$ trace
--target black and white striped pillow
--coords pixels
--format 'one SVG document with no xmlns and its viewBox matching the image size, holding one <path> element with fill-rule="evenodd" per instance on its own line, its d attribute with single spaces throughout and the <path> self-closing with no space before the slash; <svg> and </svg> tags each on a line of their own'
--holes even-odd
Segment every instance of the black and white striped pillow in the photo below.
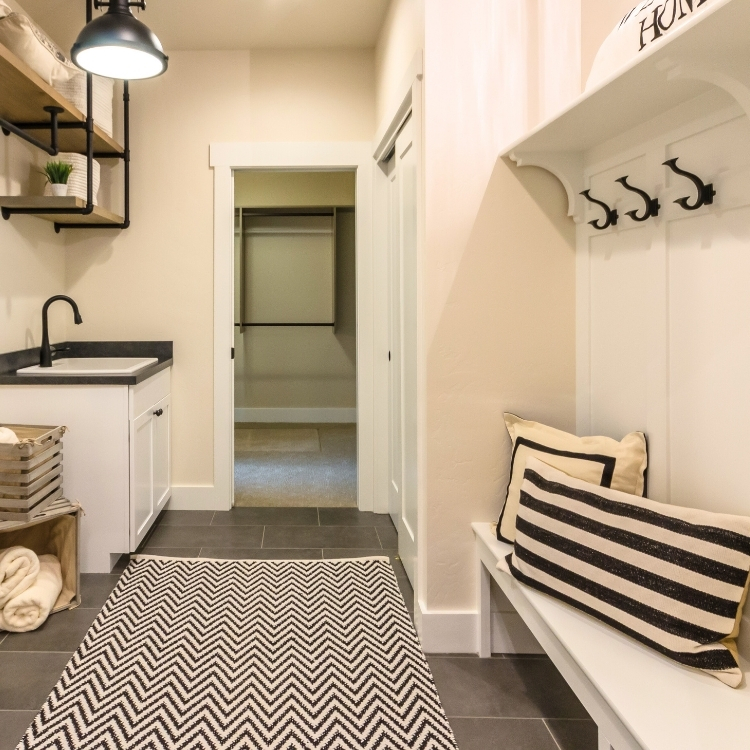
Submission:
<svg viewBox="0 0 750 750">
<path fill-rule="evenodd" d="M 734 688 L 743 681 L 734 640 L 738 635 L 750 569 L 750 519 L 667 505 L 577 480 L 532 457 L 528 458 L 518 511 L 514 551 L 506 560 L 515 579 L 567 603 L 682 664 L 707 671 Z"/>
</svg>

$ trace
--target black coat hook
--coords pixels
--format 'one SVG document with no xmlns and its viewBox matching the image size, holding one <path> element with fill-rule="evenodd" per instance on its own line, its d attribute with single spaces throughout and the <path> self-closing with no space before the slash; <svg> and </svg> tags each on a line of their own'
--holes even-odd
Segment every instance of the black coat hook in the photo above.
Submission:
<svg viewBox="0 0 750 750">
<path fill-rule="evenodd" d="M 629 211 L 625 214 L 637 222 L 642 222 L 652 217 L 658 216 L 660 207 L 659 199 L 653 198 L 646 192 L 627 183 L 628 175 L 615 180 L 628 190 L 641 196 L 645 203 L 646 207 L 644 214 L 639 217 L 636 210 Z"/>
<path fill-rule="evenodd" d="M 674 201 L 684 209 L 690 211 L 696 210 L 700 208 L 704 205 L 711 205 L 716 194 L 712 183 L 706 184 L 696 175 L 682 169 L 677 166 L 678 158 L 673 158 L 663 163 L 664 166 L 668 166 L 674 173 L 687 178 L 693 182 L 698 191 L 698 198 L 694 204 L 690 204 L 688 196 Z"/>
<path fill-rule="evenodd" d="M 601 207 L 605 211 L 606 219 L 603 224 L 598 221 L 593 221 L 587 222 L 597 230 L 604 230 L 611 226 L 616 226 L 619 218 L 618 213 L 616 209 L 612 209 L 605 203 L 592 197 L 588 189 L 579 193 L 582 195 L 590 202 Z"/>
</svg>

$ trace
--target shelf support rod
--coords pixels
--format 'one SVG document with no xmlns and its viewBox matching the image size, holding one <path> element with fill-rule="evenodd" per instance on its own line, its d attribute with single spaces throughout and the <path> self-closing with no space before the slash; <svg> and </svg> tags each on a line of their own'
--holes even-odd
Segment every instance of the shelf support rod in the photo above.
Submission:
<svg viewBox="0 0 750 750">
<path fill-rule="evenodd" d="M 34 146 L 42 150 L 51 156 L 57 156 L 59 152 L 58 143 L 58 130 L 60 126 L 58 122 L 58 115 L 64 111 L 61 107 L 49 106 L 43 109 L 50 114 L 50 123 L 30 124 L 14 124 L 0 117 L 0 127 L 4 135 L 8 136 L 12 133 Z M 25 131 L 25 129 L 41 129 L 50 130 L 51 134 L 50 145 L 44 143 Z"/>
</svg>

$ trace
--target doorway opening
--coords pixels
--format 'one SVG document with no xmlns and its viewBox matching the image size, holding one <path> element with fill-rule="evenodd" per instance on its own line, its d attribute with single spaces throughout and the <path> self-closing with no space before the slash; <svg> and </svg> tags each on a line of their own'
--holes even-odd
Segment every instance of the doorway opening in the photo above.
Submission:
<svg viewBox="0 0 750 750">
<path fill-rule="evenodd" d="M 332 508 L 357 507 L 357 309 L 356 286 L 356 171 L 242 170 L 234 173 L 235 238 L 234 261 L 234 503 L 238 507 L 298 507 Z"/>
</svg>

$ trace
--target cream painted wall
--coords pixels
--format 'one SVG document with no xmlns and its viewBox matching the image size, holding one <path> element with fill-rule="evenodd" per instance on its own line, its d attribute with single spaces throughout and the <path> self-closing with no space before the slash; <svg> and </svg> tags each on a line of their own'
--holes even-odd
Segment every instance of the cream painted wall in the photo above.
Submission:
<svg viewBox="0 0 750 750">
<path fill-rule="evenodd" d="M 424 47 L 424 0 L 392 0 L 390 5 L 379 36 L 375 51 L 376 89 L 376 126 L 380 126 L 386 116 L 392 116 L 391 110 L 400 104 L 396 99 L 401 93 L 398 88 L 416 52 Z"/>
<path fill-rule="evenodd" d="M 175 365 L 173 373 L 173 481 L 177 487 L 213 484 L 213 176 L 207 162 L 210 142 L 294 140 L 367 140 L 374 130 L 374 64 L 371 53 L 349 52 L 173 52 L 167 76 L 132 84 L 132 226 L 125 232 L 70 232 L 66 252 L 68 289 L 81 305 L 88 324 L 80 329 L 81 339 L 167 339 L 175 341 Z"/>
<path fill-rule="evenodd" d="M 469 523 L 497 519 L 507 479 L 511 449 L 501 414 L 508 409 L 567 430 L 575 430 L 575 317 L 574 232 L 562 186 L 550 175 L 534 168 L 518 169 L 497 158 L 504 147 L 580 93 L 582 54 L 598 47 L 609 29 L 609 22 L 582 27 L 580 0 L 543 0 L 476 0 L 469 15 L 462 6 L 443 0 L 425 5 L 426 246 L 424 303 L 426 355 L 425 517 L 421 552 L 425 555 L 421 605 L 429 612 L 455 612 L 475 610 L 473 541 Z"/>
<path fill-rule="evenodd" d="M 331 141 L 372 138 L 375 126 L 374 92 L 375 86 L 373 53 L 368 50 L 315 51 L 282 50 L 278 51 L 252 51 L 249 56 L 249 96 L 251 115 L 245 123 L 244 139 L 250 141 Z"/>
<path fill-rule="evenodd" d="M 353 211 L 339 213 L 337 224 L 336 271 L 337 325 L 335 331 L 329 328 L 248 328 L 242 333 L 235 328 L 235 408 L 356 408 L 356 347 L 355 230 Z M 278 172 L 249 171 L 235 174 L 235 205 L 248 207 L 355 206 L 355 174 L 351 172 Z"/>
</svg>

